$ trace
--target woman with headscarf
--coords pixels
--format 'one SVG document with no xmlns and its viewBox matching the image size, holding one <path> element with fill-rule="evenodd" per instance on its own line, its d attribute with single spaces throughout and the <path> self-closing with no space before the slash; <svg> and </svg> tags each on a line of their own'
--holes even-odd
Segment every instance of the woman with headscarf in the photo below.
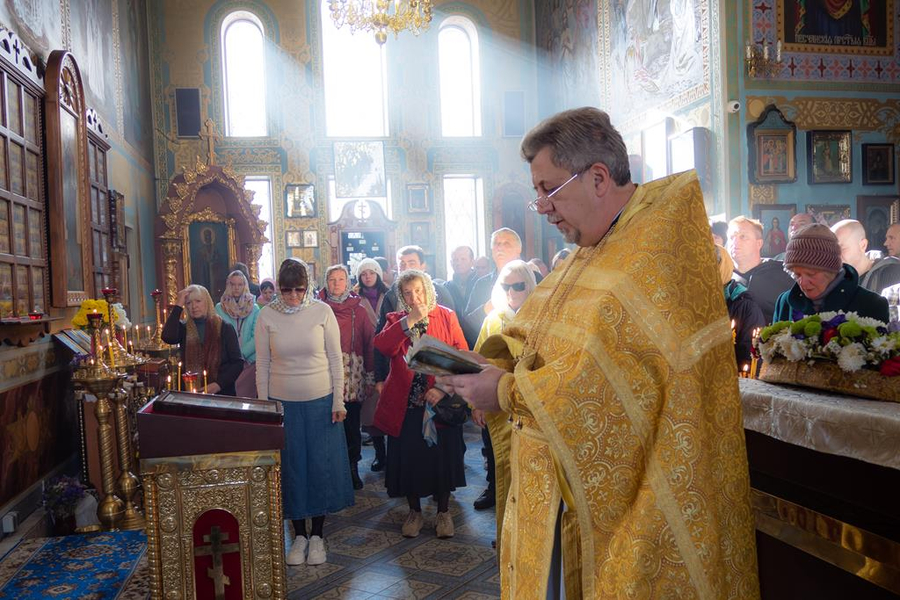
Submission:
<svg viewBox="0 0 900 600">
<path fill-rule="evenodd" d="M 751 362 L 751 352 L 753 331 L 766 326 L 765 316 L 747 288 L 737 281 L 732 279 L 734 264 L 732 258 L 724 247 L 716 245 L 717 262 L 729 317 L 733 324 L 734 336 L 734 349 L 737 366 L 740 372 L 742 366 Z"/>
<path fill-rule="evenodd" d="M 344 375 L 344 396 L 347 415 L 344 424 L 353 488 L 357 490 L 364 486 L 358 472 L 358 463 L 361 458 L 361 444 L 360 413 L 362 404 L 374 389 L 374 370 L 373 347 L 374 326 L 363 305 L 368 303 L 349 289 L 349 277 L 347 269 L 344 265 L 333 265 L 326 270 L 326 287 L 319 294 L 319 299 L 332 308 L 340 330 Z"/>
<path fill-rule="evenodd" d="M 260 284 L 260 294 L 257 300 L 257 304 L 261 307 L 270 303 L 275 298 L 275 284 L 274 280 L 270 278 L 265 278 Z"/>
<path fill-rule="evenodd" d="M 277 278 L 279 293 L 273 301 L 261 310 L 256 325 L 257 375 L 257 392 L 259 399 L 281 400 L 284 412 L 285 446 L 281 453 L 282 492 L 285 518 L 293 522 L 295 538 L 286 558 L 287 565 L 318 565 L 326 561 L 323 533 L 325 516 L 354 504 L 346 442 L 342 422 L 346 416 L 344 401 L 343 364 L 339 326 L 332 309 L 313 297 L 308 266 L 298 259 L 290 257 L 281 264 Z M 312 529 L 307 540 L 306 518 L 312 519 Z"/>
<path fill-rule="evenodd" d="M 463 458 L 462 426 L 444 424 L 434 421 L 425 404 L 433 406 L 447 395 L 434 386 L 434 378 L 408 369 L 404 357 L 412 344 L 426 334 L 461 350 L 467 350 L 467 344 L 455 313 L 446 307 L 437 305 L 433 283 L 426 273 L 416 270 L 406 270 L 398 275 L 398 311 L 386 314 L 384 329 L 375 337 L 375 347 L 390 360 L 390 368 L 375 414 L 374 425 L 390 436 L 388 440 L 385 481 L 389 497 L 406 497 L 410 510 L 402 529 L 403 537 L 416 537 L 422 528 L 421 497 L 433 496 L 437 503 L 436 534 L 440 539 L 454 536 L 454 526 L 449 511 L 449 498 L 452 491 L 466 485 Z"/>
<path fill-rule="evenodd" d="M 373 332 L 377 322 L 385 296 L 390 290 L 383 280 L 383 268 L 377 260 L 370 258 L 365 258 L 357 263 L 356 274 L 357 282 L 352 291 L 364 300 L 362 304 L 373 326 Z M 375 453 L 375 458 L 371 465 L 371 471 L 378 472 L 383 470 L 386 452 L 384 433 L 377 429 L 372 423 L 379 396 L 377 389 L 373 387 L 370 394 L 366 397 L 361 408 L 360 423 L 362 430 L 370 435 Z"/>
<path fill-rule="evenodd" d="M 240 270 L 234 270 L 227 276 L 225 290 L 215 308 L 217 314 L 234 328 L 237 334 L 245 367 L 235 384 L 236 394 L 242 397 L 254 397 L 256 391 L 255 376 L 256 367 L 255 326 L 260 308 L 256 303 L 256 298 L 249 290 L 249 285 L 246 278 Z"/>
<path fill-rule="evenodd" d="M 496 506 L 496 517 L 499 531 L 502 520 L 509 483 L 510 472 L 509 465 L 509 447 L 511 432 L 506 414 L 500 413 L 486 414 L 476 408 L 472 413 L 473 422 L 483 428 L 488 427 L 491 435 L 484 438 L 490 442 L 488 449 L 488 487 L 474 503 L 475 508 L 480 510 Z M 534 273 L 531 265 L 520 260 L 513 260 L 506 264 L 500 272 L 493 288 L 491 298 L 493 310 L 486 316 L 474 347 L 475 352 L 479 352 L 486 339 L 491 336 L 500 333 L 505 325 L 510 322 L 537 285 Z"/>
<path fill-rule="evenodd" d="M 784 261 L 784 268 L 796 282 L 791 289 L 781 294 L 776 301 L 773 322 L 784 321 L 796 321 L 813 314 L 833 311 L 856 312 L 859 316 L 872 318 L 887 323 L 889 319 L 888 303 L 885 298 L 860 286 L 858 273 L 852 266 L 843 263 L 840 245 L 834 233 L 826 225 L 812 224 L 798 231 L 787 244 Z"/>
<path fill-rule="evenodd" d="M 178 293 L 176 306 L 172 306 L 162 332 L 162 340 L 168 344 L 180 344 L 183 373 L 195 373 L 199 377 L 206 371 L 207 393 L 236 396 L 235 383 L 244 365 L 235 329 L 217 314 L 212 300 L 206 288 L 197 284 L 188 286 Z"/>
</svg>

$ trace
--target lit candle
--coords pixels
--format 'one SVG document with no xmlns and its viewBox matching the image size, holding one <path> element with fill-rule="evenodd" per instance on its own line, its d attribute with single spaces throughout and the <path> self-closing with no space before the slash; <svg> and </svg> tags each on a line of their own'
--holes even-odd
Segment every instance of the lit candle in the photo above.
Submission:
<svg viewBox="0 0 900 600">
<path fill-rule="evenodd" d="M 171 375 L 167 375 L 167 389 L 171 390 Z"/>
<path fill-rule="evenodd" d="M 741 376 L 743 378 L 748 378 L 749 366 L 745 363 L 743 366 Z"/>
<path fill-rule="evenodd" d="M 763 42 L 763 59 L 768 61 L 769 57 L 769 52 L 768 43 L 766 39 L 764 39 Z"/>
<path fill-rule="evenodd" d="M 204 368 L 203 372 L 203 376 L 204 394 L 208 393 L 207 378 L 207 372 Z"/>
<path fill-rule="evenodd" d="M 736 326 L 735 320 L 731 320 L 731 325 L 732 337 L 733 345 L 737 344 L 736 343 L 736 330 L 735 326 Z"/>
<path fill-rule="evenodd" d="M 167 309 L 163 308 L 163 322 L 165 322 L 167 318 L 166 315 L 166 310 Z"/>
<path fill-rule="evenodd" d="M 146 325 L 148 341 L 149 341 L 151 337 L 151 328 L 148 324 L 147 327 Z"/>
<path fill-rule="evenodd" d="M 181 391 L 182 371 L 182 363 L 180 360 L 178 363 L 178 369 L 177 373 L 178 377 L 178 391 Z"/>
<path fill-rule="evenodd" d="M 782 41 L 779 39 L 776 44 L 776 62 L 781 62 L 782 56 Z"/>
<path fill-rule="evenodd" d="M 112 345 L 110 344 L 109 348 L 110 366 L 113 369 L 117 368 L 116 367 L 113 349 Z"/>
<path fill-rule="evenodd" d="M 134 344 L 137 345 L 140 343 L 139 336 L 140 327 L 137 325 L 133 325 L 133 332 Z"/>
<path fill-rule="evenodd" d="M 127 328 L 123 326 L 123 344 L 127 349 L 128 345 L 127 332 Z"/>
</svg>

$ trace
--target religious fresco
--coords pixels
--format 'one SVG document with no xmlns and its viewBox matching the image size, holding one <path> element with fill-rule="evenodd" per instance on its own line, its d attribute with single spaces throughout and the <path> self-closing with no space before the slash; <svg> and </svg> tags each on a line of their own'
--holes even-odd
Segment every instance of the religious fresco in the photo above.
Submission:
<svg viewBox="0 0 900 600">
<path fill-rule="evenodd" d="M 550 98 L 559 109 L 572 108 L 588 104 L 597 105 L 599 98 L 597 35 L 597 5 L 595 0 L 554 0 L 549 3 L 535 3 L 535 22 L 545 24 L 536 29 L 537 46 L 547 53 L 545 68 L 550 74 L 554 85 L 539 90 L 543 97 Z"/>
<path fill-rule="evenodd" d="M 771 79 L 778 80 L 897 84 L 900 80 L 900 48 L 896 37 L 900 27 L 900 14 L 895 0 L 847 0 L 841 3 L 824 0 L 754 0 L 751 5 L 752 38 L 758 45 L 764 41 L 773 46 L 779 39 L 783 42 L 782 67 Z"/>
<path fill-rule="evenodd" d="M 60 4 L 59 0 L 3 0 L 0 4 L 0 24 L 13 30 L 29 48 L 38 53 L 46 60 L 50 50 L 63 48 L 63 25 L 59 15 Z M 45 52 L 39 51 L 46 48 Z"/>
<path fill-rule="evenodd" d="M 710 77 L 709 0 L 612 0 L 602 5 L 599 22 L 600 54 L 611 67 L 604 72 L 604 106 L 608 107 L 616 123 L 622 124 L 633 120 L 650 109 L 665 111 L 676 110 L 710 94 Z"/>
<path fill-rule="evenodd" d="M 149 72 L 149 62 L 145 0 L 119 0 L 119 21 L 122 85 L 122 99 L 124 106 L 124 129 L 123 134 L 127 142 L 136 148 L 148 161 L 152 159 L 152 119 L 150 102 L 151 98 L 149 78 L 141 75 Z"/>
<path fill-rule="evenodd" d="M 78 63 L 81 75 L 85 82 L 85 92 L 88 106 L 98 111 L 101 115 L 108 130 L 114 128 L 117 122 L 116 100 L 117 96 L 116 71 L 114 56 L 114 29 L 112 19 L 112 0 L 82 0 L 71 5 L 70 12 L 72 39 L 72 51 Z"/>
</svg>

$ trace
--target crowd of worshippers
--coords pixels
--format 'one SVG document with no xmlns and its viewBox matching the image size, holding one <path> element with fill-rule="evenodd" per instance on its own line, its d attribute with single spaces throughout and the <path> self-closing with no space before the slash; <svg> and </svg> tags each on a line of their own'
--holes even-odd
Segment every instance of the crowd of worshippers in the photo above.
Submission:
<svg viewBox="0 0 900 600">
<path fill-rule="evenodd" d="M 476 256 L 470 247 L 460 246 L 450 253 L 452 276 L 449 281 L 430 278 L 422 247 L 406 245 L 397 252 L 395 266 L 382 257 L 362 259 L 352 274 L 344 264 L 328 267 L 322 289 L 318 289 L 307 264 L 293 257 L 282 262 L 276 279 L 251 282 L 245 265 L 236 264 L 217 303 L 203 286 L 191 285 L 180 291 L 163 330 L 164 341 L 180 345 L 185 371 L 208 371 L 209 393 L 279 400 L 283 403 L 286 446 L 282 453 L 283 515 L 294 524 L 295 536 L 285 561 L 290 565 L 325 563 L 324 516 L 354 504 L 353 490 L 364 487 L 358 472 L 363 438 L 375 448 L 371 471 L 383 471 L 388 496 L 407 499 L 409 511 L 400 531 L 406 537 L 418 537 L 424 525 L 420 499 L 432 496 L 438 507 L 433 529 L 439 539 L 455 535 L 449 507 L 450 493 L 466 485 L 462 425 L 470 414 L 437 408 L 447 394 L 434 385 L 433 378 L 410 370 L 403 359 L 410 345 L 426 333 L 460 349 L 478 351 L 486 338 L 500 332 L 543 278 L 563 264 L 570 250 L 562 249 L 554 258 L 550 269 L 539 259 L 523 262 L 521 239 L 515 231 L 503 227 L 491 235 L 491 259 Z M 738 365 L 749 363 L 752 331 L 775 321 L 796 320 L 812 313 L 841 310 L 884 321 L 897 318 L 900 293 L 900 223 L 887 230 L 887 255 L 868 250 L 866 231 L 857 220 L 844 220 L 829 228 L 805 212 L 792 217 L 783 254 L 763 259 L 763 225 L 745 216 L 711 224 L 725 301 L 736 332 L 735 355 Z M 474 503 L 476 510 L 494 507 L 496 498 L 494 455 L 483 412 L 473 409 L 470 418 L 481 427 L 487 487 Z"/>
<path fill-rule="evenodd" d="M 830 227 L 816 221 L 812 214 L 797 213 L 790 219 L 785 250 L 772 258 L 762 258 L 764 245 L 763 226 L 759 221 L 740 215 L 727 223 L 720 221 L 711 223 L 727 308 L 735 330 L 735 354 L 738 365 L 749 364 L 753 330 L 778 321 L 794 321 L 815 313 L 837 311 L 851 312 L 885 322 L 898 319 L 900 293 L 900 224 L 894 224 L 888 229 L 885 241 L 886 254 L 878 250 L 870 250 L 866 230 L 859 221 L 850 219 L 841 220 Z"/>
<path fill-rule="evenodd" d="M 245 265 L 238 263 L 228 275 L 222 297 L 216 303 L 204 286 L 190 285 L 180 291 L 164 326 L 163 340 L 179 346 L 185 371 L 208 372 L 208 393 L 279 400 L 284 406 L 285 447 L 282 453 L 282 482 L 284 517 L 292 522 L 296 534 L 285 561 L 290 565 L 325 563 L 324 516 L 354 504 L 353 491 L 364 487 L 359 474 L 363 438 L 375 448 L 370 470 L 383 473 L 388 496 L 406 499 L 410 510 L 400 530 L 405 537 L 418 537 L 424 525 L 420 499 L 432 496 L 438 507 L 433 528 L 438 539 L 454 536 L 454 525 L 448 509 L 451 492 L 466 485 L 462 425 L 469 417 L 481 427 L 487 487 L 474 503 L 476 510 L 492 508 L 496 501 L 494 457 L 483 413 L 464 405 L 462 411 L 437 406 L 447 395 L 435 386 L 433 378 L 407 369 L 404 357 L 411 344 L 425 333 L 462 350 L 478 350 L 485 339 L 503 328 L 550 269 L 541 259 L 522 260 L 522 241 L 514 230 L 502 227 L 491 235 L 491 258 L 476 255 L 465 245 L 451 251 L 451 280 L 432 279 L 423 249 L 412 245 L 400 248 L 393 266 L 383 256 L 359 260 L 352 274 L 344 264 L 327 268 L 322 289 L 318 289 L 305 262 L 291 257 L 282 263 L 276 278 L 252 283 Z M 551 268 L 557 268 L 571 252 L 564 248 L 553 257 Z"/>
</svg>

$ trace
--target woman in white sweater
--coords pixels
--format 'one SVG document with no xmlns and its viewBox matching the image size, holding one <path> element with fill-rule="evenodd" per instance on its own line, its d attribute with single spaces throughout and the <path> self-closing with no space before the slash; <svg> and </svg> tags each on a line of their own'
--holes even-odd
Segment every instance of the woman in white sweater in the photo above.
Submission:
<svg viewBox="0 0 900 600">
<path fill-rule="evenodd" d="M 347 449 L 342 422 L 346 415 L 343 398 L 343 363 L 338 323 L 330 307 L 313 298 L 308 268 L 301 260 L 290 258 L 282 262 L 278 275 L 278 296 L 259 312 L 255 330 L 257 367 L 257 392 L 259 399 L 281 400 L 284 408 L 285 447 L 282 451 L 282 482 L 284 517 L 294 523 L 295 539 L 285 561 L 289 565 L 317 565 L 326 562 L 323 534 L 325 514 L 336 512 L 354 504 Z M 307 540 L 306 518 L 312 518 L 312 529 Z"/>
</svg>

